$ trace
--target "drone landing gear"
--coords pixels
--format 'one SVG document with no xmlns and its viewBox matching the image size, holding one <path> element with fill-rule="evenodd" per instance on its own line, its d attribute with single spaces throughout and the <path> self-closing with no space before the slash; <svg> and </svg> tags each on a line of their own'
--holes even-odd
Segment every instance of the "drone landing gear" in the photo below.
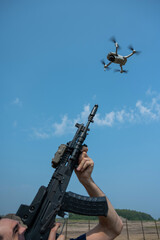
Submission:
<svg viewBox="0 0 160 240">
<path fill-rule="evenodd" d="M 121 69 L 122 70 L 118 69 L 115 69 L 115 72 L 126 73 L 129 71 L 123 69 L 122 66 L 123 65 L 120 65 Z"/>
<path fill-rule="evenodd" d="M 121 67 L 120 73 L 123 73 L 123 69 L 121 65 L 120 67 Z"/>
</svg>

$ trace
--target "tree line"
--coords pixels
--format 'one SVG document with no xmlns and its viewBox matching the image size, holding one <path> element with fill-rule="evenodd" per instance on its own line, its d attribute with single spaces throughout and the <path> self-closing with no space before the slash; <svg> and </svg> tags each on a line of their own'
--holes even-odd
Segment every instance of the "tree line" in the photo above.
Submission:
<svg viewBox="0 0 160 240">
<path fill-rule="evenodd" d="M 134 220 L 141 221 L 139 220 L 148 221 L 154 221 L 155 219 L 150 215 L 146 213 L 133 210 L 123 209 L 116 209 L 117 214 L 122 217 L 128 220 Z"/>
<path fill-rule="evenodd" d="M 122 209 L 116 209 L 116 211 L 119 216 L 124 218 L 125 219 L 129 220 L 142 221 L 140 220 L 147 221 L 155 221 L 155 220 L 152 216 L 148 214 L 143 212 L 139 212 L 134 210 Z M 98 220 L 98 217 L 94 216 L 90 216 L 80 215 L 72 213 L 69 213 L 68 216 L 69 219 L 78 220 Z M 0 217 L 3 217 L 3 215 L 0 215 Z M 160 221 L 160 218 L 157 220 Z"/>
<path fill-rule="evenodd" d="M 153 221 L 155 220 L 152 216 L 148 214 L 143 212 L 139 212 L 134 210 L 122 209 L 116 209 L 117 214 L 122 217 L 128 220 L 132 220 L 139 221 L 141 220 L 146 221 Z M 77 214 L 69 213 L 69 219 L 86 220 L 97 220 L 98 218 L 99 217 L 89 216 L 79 215 Z"/>
</svg>

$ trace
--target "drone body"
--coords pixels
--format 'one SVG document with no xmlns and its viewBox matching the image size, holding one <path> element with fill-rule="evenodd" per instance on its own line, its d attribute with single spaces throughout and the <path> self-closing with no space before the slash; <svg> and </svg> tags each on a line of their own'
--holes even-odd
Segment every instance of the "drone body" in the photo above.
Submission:
<svg viewBox="0 0 160 240">
<path fill-rule="evenodd" d="M 109 66 L 112 63 L 119 64 L 121 69 L 119 70 L 115 70 L 118 71 L 121 73 L 125 72 L 126 73 L 128 72 L 122 68 L 124 67 L 121 67 L 126 64 L 128 58 L 132 56 L 132 55 L 136 53 L 138 54 L 140 52 L 135 51 L 130 45 L 129 49 L 133 51 L 128 55 L 126 56 L 122 56 L 118 54 L 118 50 L 119 46 L 115 39 L 112 38 L 112 40 L 115 44 L 116 50 L 117 51 L 108 53 L 107 58 L 109 61 L 110 62 L 106 65 L 103 59 L 102 61 L 101 61 L 104 66 L 104 70 L 106 70 Z"/>
<path fill-rule="evenodd" d="M 111 62 L 113 62 L 121 65 L 125 65 L 126 61 L 127 63 L 127 58 L 124 56 L 119 55 L 113 52 L 111 52 L 107 55 L 107 59 Z"/>
</svg>

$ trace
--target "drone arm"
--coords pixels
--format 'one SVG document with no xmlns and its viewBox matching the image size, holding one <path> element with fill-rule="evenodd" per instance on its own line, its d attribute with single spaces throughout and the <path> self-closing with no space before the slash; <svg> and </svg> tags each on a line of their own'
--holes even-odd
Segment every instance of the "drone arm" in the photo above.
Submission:
<svg viewBox="0 0 160 240">
<path fill-rule="evenodd" d="M 136 53 L 135 49 L 132 53 L 124 57 L 127 58 L 128 58 L 132 56 L 132 55 Z"/>
<path fill-rule="evenodd" d="M 116 55 L 118 55 L 118 54 L 117 51 L 118 53 L 118 48 L 119 46 L 117 42 L 115 43 L 116 49 Z"/>
<path fill-rule="evenodd" d="M 106 68 L 113 62 L 110 62 L 106 65 L 104 65 L 104 68 Z"/>
</svg>

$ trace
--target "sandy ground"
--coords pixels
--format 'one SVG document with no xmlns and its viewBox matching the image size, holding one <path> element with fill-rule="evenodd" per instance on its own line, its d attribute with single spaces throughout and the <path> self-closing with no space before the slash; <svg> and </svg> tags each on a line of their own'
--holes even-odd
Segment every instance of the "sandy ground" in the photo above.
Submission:
<svg viewBox="0 0 160 240">
<path fill-rule="evenodd" d="M 130 221 L 127 221 L 127 223 L 124 219 L 123 224 L 124 225 L 122 233 L 115 239 L 118 240 L 155 240 L 160 239 L 160 222 L 157 221 L 156 224 L 153 220 L 153 222 Z M 63 230 L 63 234 L 66 235 L 66 240 L 70 239 L 71 238 L 75 238 L 79 236 L 93 228 L 99 222 L 95 221 L 78 221 L 68 220 L 67 225 L 66 223 Z"/>
</svg>

